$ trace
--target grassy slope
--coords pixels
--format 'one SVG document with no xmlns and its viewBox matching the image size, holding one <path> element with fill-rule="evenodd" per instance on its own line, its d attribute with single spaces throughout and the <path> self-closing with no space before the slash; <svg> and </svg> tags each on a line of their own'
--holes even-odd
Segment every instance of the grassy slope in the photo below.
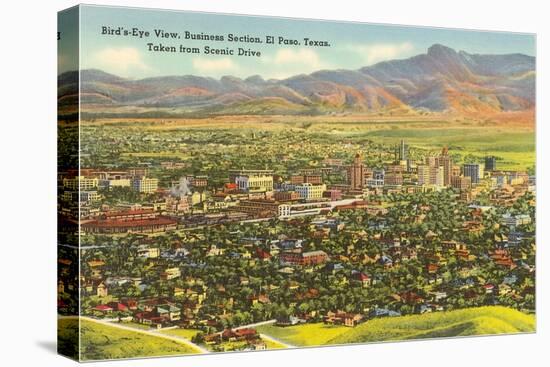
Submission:
<svg viewBox="0 0 550 367">
<path fill-rule="evenodd" d="M 377 319 L 369 321 L 330 340 L 327 344 L 340 344 L 398 340 L 478 335 L 501 334 L 508 333 L 531 332 L 535 331 L 535 316 L 527 315 L 516 310 L 503 307 L 495 306 L 493 307 L 484 307 L 429 314 Z"/>
<path fill-rule="evenodd" d="M 321 323 L 315 323 L 284 327 L 280 327 L 272 325 L 263 325 L 256 328 L 259 332 L 267 335 L 292 345 L 299 346 L 303 346 L 322 345 L 341 334 L 351 330 L 347 327 L 343 326 L 332 326 Z"/>
<path fill-rule="evenodd" d="M 286 347 L 286 346 L 275 341 L 264 339 L 262 339 L 266 345 L 266 347 L 268 350 L 279 349 L 285 349 Z"/>
<path fill-rule="evenodd" d="M 78 330 L 79 327 L 77 318 L 62 318 L 58 320 L 57 349 L 60 354 L 64 355 L 76 360 L 79 358 L 78 353 L 78 337 L 79 339 Z"/>
<path fill-rule="evenodd" d="M 272 325 L 264 325 L 256 328 L 259 332 L 296 346 L 313 346 L 331 344 L 342 344 L 430 338 L 527 332 L 535 331 L 535 319 L 533 315 L 527 315 L 516 310 L 503 307 L 495 306 L 493 307 L 483 307 L 429 314 L 373 319 L 354 328 L 342 326 L 331 326 L 320 323 L 299 325 L 288 327 L 279 327 Z"/>
<path fill-rule="evenodd" d="M 124 330 L 85 320 L 81 320 L 82 336 L 81 343 L 81 356 L 83 360 L 94 360 L 145 357 L 168 355 L 193 354 L 198 352 L 185 345 L 178 342 L 136 332 Z M 61 319 L 59 322 L 59 328 L 62 333 L 69 335 L 70 329 L 69 325 L 77 325 L 70 319 Z M 60 339 L 64 339 L 62 335 Z"/>
</svg>

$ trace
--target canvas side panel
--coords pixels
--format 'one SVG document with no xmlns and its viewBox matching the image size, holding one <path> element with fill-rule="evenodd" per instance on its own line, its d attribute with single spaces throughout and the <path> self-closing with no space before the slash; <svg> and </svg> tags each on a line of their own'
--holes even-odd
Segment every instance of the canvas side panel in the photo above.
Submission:
<svg viewBox="0 0 550 367">
<path fill-rule="evenodd" d="M 58 123 L 58 186 L 58 288 L 58 353 L 73 359 L 79 360 L 79 256 L 78 252 L 79 240 L 78 229 L 81 202 L 79 164 L 79 52 L 79 7 L 74 7 L 58 13 Z"/>
</svg>

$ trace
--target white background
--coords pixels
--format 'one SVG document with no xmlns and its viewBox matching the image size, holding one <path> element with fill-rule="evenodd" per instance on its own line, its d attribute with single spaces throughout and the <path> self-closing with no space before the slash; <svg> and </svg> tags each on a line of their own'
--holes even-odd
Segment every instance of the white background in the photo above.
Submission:
<svg viewBox="0 0 550 367">
<path fill-rule="evenodd" d="M 1 9 L 0 58 L 0 108 L 0 272 L 0 363 L 4 366 L 67 366 L 75 363 L 55 355 L 56 325 L 56 189 L 56 12 L 76 3 L 72 1 L 4 1 Z M 549 236 L 548 158 L 550 151 L 548 141 L 549 64 L 550 12 L 544 9 L 544 1 L 484 1 L 480 0 L 430 1 L 415 0 L 357 1 L 340 0 L 323 3 L 319 1 L 206 1 L 119 1 L 97 1 L 97 4 L 122 5 L 175 9 L 399 24 L 512 31 L 538 33 L 537 69 L 538 221 L 538 333 L 529 335 L 488 337 L 295 350 L 108 362 L 118 366 L 220 366 L 294 366 L 298 365 L 341 366 L 347 365 L 420 366 L 442 365 L 449 366 L 525 366 L 548 365 L 549 326 L 548 311 L 548 268 L 550 264 L 547 247 Z"/>
</svg>

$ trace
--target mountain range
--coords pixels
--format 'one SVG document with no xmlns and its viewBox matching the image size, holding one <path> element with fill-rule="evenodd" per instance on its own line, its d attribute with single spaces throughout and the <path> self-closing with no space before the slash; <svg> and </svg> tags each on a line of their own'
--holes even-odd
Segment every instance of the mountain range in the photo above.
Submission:
<svg viewBox="0 0 550 367">
<path fill-rule="evenodd" d="M 298 114 L 340 112 L 422 111 L 452 112 L 464 115 L 508 111 L 530 110 L 535 107 L 535 57 L 519 54 L 494 55 L 474 54 L 455 50 L 440 44 L 433 44 L 425 53 L 405 59 L 385 61 L 355 70 L 323 70 L 278 80 L 272 79 L 266 80 L 256 75 L 243 79 L 231 76 L 225 76 L 219 79 L 191 75 L 154 77 L 135 80 L 124 78 L 95 69 L 81 70 L 81 105 L 84 111 L 99 113 L 106 111 L 117 114 L 141 113 L 145 111 L 163 111 L 167 113 L 226 114 Z M 58 76 L 58 98 L 61 105 L 73 103 L 77 97 L 78 79 L 77 72 L 67 72 Z"/>
</svg>

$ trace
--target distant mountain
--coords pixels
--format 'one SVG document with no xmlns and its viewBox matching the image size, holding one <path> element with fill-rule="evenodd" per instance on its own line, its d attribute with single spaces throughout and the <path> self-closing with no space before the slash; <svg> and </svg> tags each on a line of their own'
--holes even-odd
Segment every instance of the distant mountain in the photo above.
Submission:
<svg viewBox="0 0 550 367">
<path fill-rule="evenodd" d="M 82 110 L 98 113 L 105 110 L 122 114 L 132 111 L 163 111 L 169 113 L 230 114 L 287 114 L 345 112 L 364 112 L 398 110 L 424 110 L 473 114 L 532 109 L 535 104 L 535 58 L 521 54 L 491 55 L 470 54 L 463 51 L 458 52 L 443 45 L 435 44 L 428 49 L 427 53 L 401 60 L 384 61 L 358 70 L 321 70 L 308 75 L 303 74 L 280 80 L 265 80 L 259 76 L 252 76 L 245 79 L 229 76 L 218 79 L 190 75 L 157 77 L 134 80 L 126 79 L 97 70 L 82 70 L 81 75 Z M 76 95 L 77 72 L 68 72 L 59 76 L 58 97 L 66 102 Z"/>
</svg>

